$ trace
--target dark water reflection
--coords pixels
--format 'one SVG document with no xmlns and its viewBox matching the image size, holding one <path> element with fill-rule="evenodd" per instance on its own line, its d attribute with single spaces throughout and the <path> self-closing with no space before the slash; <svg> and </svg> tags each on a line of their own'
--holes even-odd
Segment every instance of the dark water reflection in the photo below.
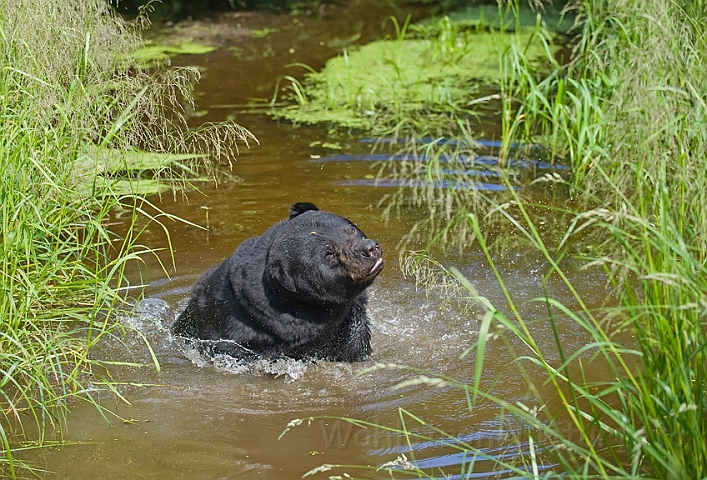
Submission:
<svg viewBox="0 0 707 480">
<path fill-rule="evenodd" d="M 499 438 L 498 409 L 487 403 L 468 411 L 464 394 L 451 387 L 409 386 L 396 391 L 391 387 L 415 374 L 391 367 L 356 376 L 377 362 L 408 365 L 471 381 L 474 367 L 472 356 L 459 360 L 459 355 L 477 339 L 480 310 L 464 313 L 442 305 L 439 298 L 429 297 L 399 273 L 394 247 L 421 213 L 403 210 L 400 217 L 384 224 L 378 202 L 387 189 L 345 184 L 377 173 L 371 162 L 317 162 L 315 157 L 336 154 L 313 143 L 331 138 L 324 127 L 293 128 L 259 115 L 238 115 L 237 120 L 255 133 L 262 145 L 243 150 L 232 172 L 238 179 L 223 179 L 218 186 L 202 185 L 202 193 L 190 192 L 187 201 L 164 198 L 160 207 L 196 224 L 209 224 L 210 232 L 180 223 L 170 224 L 170 238 L 175 254 L 175 268 L 169 267 L 169 279 L 153 260 L 149 264 L 147 297 L 134 316 L 125 320 L 149 339 L 162 368 L 118 368 L 116 380 L 144 386 L 126 386 L 123 391 L 130 404 L 106 400 L 105 405 L 119 416 L 103 420 L 93 407 L 73 404 L 65 439 L 74 444 L 43 452 L 33 459 L 49 471 L 44 478 L 144 478 L 155 479 L 296 478 L 324 463 L 380 465 L 410 453 L 405 438 L 376 428 L 361 429 L 340 421 L 318 419 L 297 427 L 278 440 L 290 419 L 320 416 L 346 416 L 398 427 L 401 421 L 397 408 L 402 407 L 461 439 L 489 449 L 491 455 L 505 455 L 506 436 Z M 263 231 L 286 216 L 290 203 L 308 200 L 329 211 L 347 216 L 386 250 L 387 266 L 370 292 L 370 313 L 373 323 L 373 359 L 359 364 L 282 362 L 243 369 L 227 362 L 207 363 L 196 358 L 172 339 L 168 329 L 198 275 L 230 254 L 240 242 Z M 533 327 L 549 352 L 556 350 L 543 305 L 522 303 L 543 294 L 543 264 L 529 252 L 510 256 L 499 265 L 508 287 L 528 318 L 539 320 Z M 241 81 L 243 65 L 220 51 L 204 58 L 205 70 L 197 108 L 209 109 L 212 104 L 242 103 L 253 92 L 246 79 L 263 73 L 251 69 Z M 491 341 L 486 361 L 485 384 L 500 378 L 495 393 L 511 401 L 532 401 L 525 382 L 503 341 Z M 449 256 L 444 264 L 457 266 L 492 304 L 503 305 L 505 301 L 490 269 L 478 251 Z M 461 475 L 463 463 L 471 463 L 451 447 L 419 441 L 412 444 L 416 457 L 438 474 Z M 150 354 L 139 337 L 128 334 L 129 355 L 119 343 L 104 345 L 103 358 L 151 363 Z M 590 304 L 599 305 L 604 298 L 603 277 L 590 271 L 571 274 Z M 568 351 L 589 341 L 574 326 L 559 322 L 559 333 Z M 346 154 L 365 154 L 371 150 L 356 137 L 336 137 Z M 167 246 L 167 238 L 159 227 L 150 227 L 141 241 L 154 249 Z M 571 303 L 570 294 L 558 284 L 550 283 L 551 295 Z M 227 110 L 212 110 L 207 119 L 216 120 L 229 114 Z M 475 473 L 490 468 L 479 461 Z M 379 477 L 387 474 L 368 472 L 368 476 Z M 236 87 L 227 88 L 232 77 Z"/>
</svg>

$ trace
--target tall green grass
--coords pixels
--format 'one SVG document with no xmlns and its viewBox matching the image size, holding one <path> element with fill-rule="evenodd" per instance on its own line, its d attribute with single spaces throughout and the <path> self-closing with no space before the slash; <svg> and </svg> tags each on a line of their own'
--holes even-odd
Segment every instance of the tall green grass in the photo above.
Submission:
<svg viewBox="0 0 707 480">
<path fill-rule="evenodd" d="M 478 383 L 460 386 L 474 395 L 490 398 L 541 433 L 543 455 L 560 463 L 556 473 L 575 478 L 704 478 L 707 474 L 707 327 L 705 259 L 705 174 L 707 163 L 705 108 L 707 101 L 704 61 L 707 56 L 704 3 L 699 1 L 638 2 L 586 0 L 573 5 L 580 11 L 581 29 L 572 63 L 564 67 L 548 55 L 549 69 L 533 69 L 518 50 L 510 46 L 503 59 L 506 69 L 504 131 L 506 144 L 527 140 L 545 145 L 553 155 L 562 156 L 572 165 L 574 190 L 587 200 L 588 211 L 579 213 L 566 234 L 565 241 L 581 235 L 595 243 L 596 263 L 604 266 L 619 304 L 612 312 L 592 312 L 584 306 L 581 295 L 564 276 L 558 259 L 567 253 L 549 248 L 520 197 L 515 200 L 521 214 L 516 217 L 497 204 L 495 210 L 536 246 L 573 293 L 580 309 L 575 312 L 549 298 L 537 299 L 547 304 L 551 325 L 558 314 L 566 317 L 593 336 L 594 342 L 577 352 L 564 351 L 560 337 L 555 345 L 563 361 L 555 366 L 537 345 L 513 303 L 513 295 L 496 276 L 514 314 L 510 318 L 490 307 L 481 328 L 482 334 L 498 322 L 523 342 L 530 354 L 518 352 L 518 361 L 543 367 L 552 386 L 551 397 L 562 399 L 560 411 L 551 411 L 539 385 L 529 384 L 544 412 L 538 416 L 478 390 Z M 586 351 L 601 359 L 614 381 L 591 383 L 581 359 Z M 493 265 L 476 216 L 464 212 L 459 217 L 472 224 L 475 237 Z M 622 346 L 613 341 L 612 332 L 624 329 L 635 333 L 637 345 Z M 486 340 L 482 336 L 475 348 L 475 371 L 481 374 Z M 535 467 L 516 472 L 531 479 L 540 475 Z M 561 428 L 556 419 L 568 419 L 573 429 Z M 534 466 L 532 457 L 527 457 L 524 464 Z"/>
<path fill-rule="evenodd" d="M 637 452 L 635 461 L 639 474 L 668 478 L 704 478 L 707 473 L 707 414 L 705 288 L 705 260 L 707 256 L 705 194 L 705 170 L 707 163 L 705 107 L 707 103 L 705 61 L 707 57 L 705 6 L 703 1 L 627 2 L 582 1 L 576 4 L 584 19 L 575 57 L 564 79 L 559 75 L 549 76 L 536 84 L 518 82 L 519 111 L 509 125 L 512 130 L 522 124 L 539 139 L 552 138 L 554 151 L 567 157 L 573 167 L 573 182 L 596 209 L 577 217 L 595 225 L 604 239 L 590 237 L 600 245 L 596 250 L 614 285 L 626 323 L 636 334 L 640 349 L 640 373 L 616 384 L 627 423 L 619 423 L 619 437 L 628 452 Z M 562 134 L 552 136 L 559 125 Z M 537 87 L 544 81 L 551 87 Z M 516 71 L 524 72 L 515 61 Z"/>
<path fill-rule="evenodd" d="M 589 237 L 598 242 L 596 263 L 604 266 L 620 305 L 611 315 L 622 322 L 612 326 L 584 307 L 577 312 L 546 298 L 553 323 L 552 310 L 563 313 L 594 336 L 595 342 L 587 347 L 604 360 L 615 380 L 598 384 L 589 383 L 576 352 L 564 352 L 559 337 L 556 346 L 564 361 L 552 366 L 536 348 L 519 315 L 511 322 L 496 314 L 496 318 L 531 348 L 532 356 L 518 356 L 545 369 L 565 412 L 548 412 L 538 421 L 516 408 L 516 412 L 551 439 L 549 455 L 561 463 L 561 473 L 576 478 L 595 477 L 698 478 L 707 477 L 707 327 L 705 259 L 705 174 L 707 163 L 705 108 L 707 101 L 704 61 L 707 57 L 704 2 L 694 1 L 645 2 L 624 1 L 576 3 L 584 21 L 573 64 L 563 70 L 557 62 L 546 76 L 526 68 L 527 63 L 510 48 L 506 60 L 517 80 L 507 86 L 519 106 L 507 124 L 508 143 L 522 139 L 543 142 L 556 154 L 565 156 L 573 167 L 573 183 L 596 208 L 578 215 L 566 239 L 590 226 L 601 236 Z M 517 228 L 526 234 L 553 265 L 553 272 L 561 276 L 563 272 L 536 231 L 529 214 L 515 220 L 499 209 Z M 628 329 L 636 334 L 635 350 L 612 342 L 614 328 Z M 553 419 L 562 414 L 571 419 L 574 428 L 570 436 L 553 427 Z M 477 346 L 476 369 L 483 359 L 483 338 Z M 513 295 L 498 281 L 511 302 Z M 581 295 L 574 293 L 579 306 L 583 305 Z M 480 245 L 486 245 L 475 227 Z"/>
<path fill-rule="evenodd" d="M 642 217 L 639 210 L 630 206 L 622 214 L 601 209 L 583 214 L 582 218 L 612 235 L 614 241 L 626 249 L 626 257 L 600 259 L 595 262 L 604 265 L 618 296 L 619 306 L 611 312 L 614 322 L 605 321 L 607 312 L 593 312 L 585 306 L 580 293 L 568 280 L 556 258 L 546 246 L 522 203 L 520 218 L 505 216 L 533 242 L 552 267 L 551 274 L 560 276 L 581 308 L 573 311 L 550 298 L 537 299 L 548 306 L 548 321 L 554 326 L 557 317 L 565 317 L 592 336 L 592 342 L 576 351 L 567 351 L 557 335 L 555 346 L 562 362 L 558 364 L 548 359 L 556 352 L 541 351 L 513 302 L 513 296 L 497 273 L 497 279 L 514 313 L 510 319 L 490 306 L 481 328 L 481 333 L 489 331 L 494 323 L 502 325 L 522 342 L 530 353 L 518 352 L 516 362 L 539 366 L 545 371 L 552 388 L 549 395 L 541 395 L 542 386 L 529 384 L 538 407 L 543 407 L 541 415 L 531 414 L 521 405 L 507 405 L 502 399 L 488 396 L 478 388 L 487 344 L 483 334 L 474 349 L 476 381 L 468 387 L 473 395 L 491 398 L 505 409 L 524 419 L 537 433 L 536 444 L 543 450 L 543 457 L 559 463 L 558 474 L 573 478 L 704 478 L 707 473 L 707 447 L 704 441 L 707 431 L 707 340 L 704 310 L 705 265 L 690 239 L 677 229 L 681 218 L 672 211 L 670 194 L 664 189 L 660 194 L 661 221 L 656 225 Z M 590 381 L 592 365 L 588 362 L 588 353 L 608 370 L 607 381 Z M 628 329 L 636 334 L 636 345 L 622 345 L 613 340 L 613 332 Z M 474 216 L 468 218 L 489 261 L 494 266 Z M 553 409 L 553 397 L 561 399 L 560 406 Z"/>
<path fill-rule="evenodd" d="M 107 165 L 106 151 L 114 161 L 120 151 L 127 157 L 137 149 L 163 153 L 203 152 L 215 156 L 231 157 L 235 152 L 237 139 L 247 140 L 249 133 L 234 124 L 216 125 L 189 133 L 180 104 L 190 101 L 191 84 L 198 74 L 192 69 L 145 72 L 130 59 L 130 53 L 140 45 L 140 36 L 101 0 L 77 0 L 20 2 L 0 0 L 0 220 L 0 424 L 3 447 L 0 460 L 3 476 L 16 477 L 19 465 L 15 452 L 25 441 L 42 446 L 48 428 L 61 430 L 73 402 L 88 401 L 103 411 L 97 401 L 102 391 L 118 392 L 110 379 L 110 361 L 93 358 L 91 349 L 107 335 L 121 335 L 122 328 L 113 315 L 131 285 L 125 275 L 126 266 L 153 252 L 138 241 L 143 224 L 165 218 L 165 214 L 148 214 L 147 200 L 139 195 L 141 180 L 173 175 L 170 165 L 153 164 L 141 170 L 128 162 Z M 116 209 L 131 212 L 119 235 L 114 229 Z"/>
</svg>

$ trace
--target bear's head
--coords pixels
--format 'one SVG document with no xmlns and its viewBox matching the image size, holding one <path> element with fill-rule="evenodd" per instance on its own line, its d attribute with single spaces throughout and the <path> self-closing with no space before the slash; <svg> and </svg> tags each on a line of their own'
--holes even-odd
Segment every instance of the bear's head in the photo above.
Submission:
<svg viewBox="0 0 707 480">
<path fill-rule="evenodd" d="M 348 219 L 331 213 L 320 211 L 314 204 L 301 202 L 290 207 L 290 218 L 279 231 L 269 250 L 266 271 L 266 275 L 286 291 L 297 296 L 303 302 L 320 305 L 349 303 L 370 285 L 383 268 L 382 249 L 378 243 L 370 239 Z"/>
</svg>

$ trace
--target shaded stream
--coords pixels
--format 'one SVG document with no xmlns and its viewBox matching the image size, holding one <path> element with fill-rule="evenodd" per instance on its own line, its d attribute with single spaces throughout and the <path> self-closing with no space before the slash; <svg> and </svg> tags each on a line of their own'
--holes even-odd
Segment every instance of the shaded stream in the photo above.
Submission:
<svg viewBox="0 0 707 480">
<path fill-rule="evenodd" d="M 318 420 L 297 427 L 278 440 L 290 419 L 314 416 L 347 416 L 399 427 L 398 407 L 403 407 L 460 439 L 489 449 L 489 455 L 510 454 L 502 447 L 514 444 L 503 436 L 506 425 L 499 425 L 496 406 L 484 403 L 469 413 L 464 395 L 452 387 L 409 386 L 396 391 L 390 387 L 415 375 L 395 367 L 355 376 L 378 362 L 408 365 L 440 372 L 464 381 L 472 380 L 473 358 L 457 359 L 477 338 L 480 309 L 465 314 L 428 296 L 400 274 L 394 246 L 419 217 L 419 212 L 405 210 L 386 225 L 376 204 L 388 189 L 357 183 L 377 173 L 374 164 L 363 161 L 317 161 L 320 156 L 368 154 L 371 148 L 354 137 L 336 137 L 343 150 L 334 152 L 314 143 L 331 139 L 325 127 L 293 127 L 260 115 L 212 106 L 244 104 L 250 96 L 268 97 L 286 63 L 299 60 L 318 68 L 337 48 L 325 44 L 335 38 L 347 38 L 361 31 L 366 39 L 380 34 L 380 23 L 388 12 L 382 7 L 355 10 L 348 5 L 321 19 L 297 18 L 306 26 L 288 29 L 295 17 L 248 14 L 227 16 L 221 22 L 224 48 L 203 57 L 178 58 L 175 63 L 198 63 L 204 69 L 195 109 L 208 111 L 200 120 L 221 120 L 230 115 L 256 135 L 262 144 L 241 151 L 230 178 L 223 178 L 217 187 L 202 184 L 203 194 L 190 192 L 186 201 L 163 198 L 161 208 L 193 222 L 210 226 L 210 232 L 179 223 L 169 224 L 176 264 L 167 277 L 150 261 L 149 286 L 135 316 L 125 320 L 147 336 L 163 369 L 158 374 L 151 367 L 118 369 L 118 380 L 144 386 L 125 386 L 124 393 L 131 405 L 107 400 L 105 405 L 126 421 L 111 417 L 107 423 L 92 406 L 73 404 L 65 440 L 76 443 L 36 454 L 33 459 L 49 471 L 44 478 L 147 478 L 154 479 L 297 478 L 323 463 L 382 465 L 404 453 L 410 458 L 406 438 L 374 428 L 363 430 L 335 420 Z M 205 269 L 229 256 L 239 243 L 286 217 L 290 203 L 309 200 L 323 209 L 346 216 L 384 247 L 387 266 L 370 291 L 369 311 L 373 324 L 373 358 L 360 364 L 282 362 L 252 366 L 247 372 L 225 361 L 215 365 L 196 359 L 173 340 L 167 328 L 185 302 L 190 286 Z M 507 258 L 499 265 L 508 287 L 528 318 L 540 320 L 533 326 L 551 351 L 554 342 L 543 305 L 522 303 L 543 294 L 542 276 L 546 268 L 537 254 L 524 252 Z M 526 383 L 501 339 L 490 343 L 484 383 L 500 379 L 494 392 L 510 401 L 529 401 Z M 498 306 L 506 302 L 481 252 L 471 251 L 462 255 L 449 255 L 444 264 L 457 266 L 480 292 Z M 431 442 L 412 442 L 419 464 L 436 468 L 436 474 L 459 475 L 465 460 L 451 449 Z M 129 357 L 122 345 L 107 343 L 101 357 L 151 364 L 149 352 L 135 335 L 128 335 Z M 604 277 L 590 270 L 571 274 L 589 304 L 599 305 L 604 298 Z M 559 335 L 569 351 L 588 341 L 572 325 L 559 323 Z M 156 226 L 149 228 L 141 242 L 154 248 L 167 247 L 165 233 Z M 242 28 L 279 28 L 281 32 L 258 40 L 237 32 Z M 549 283 L 550 295 L 572 305 L 571 295 L 558 283 Z M 235 45 L 243 50 L 240 61 L 226 47 Z M 247 59 L 253 48 L 273 54 Z M 490 469 L 479 459 L 474 472 Z M 538 371 L 537 383 L 545 379 Z"/>
</svg>

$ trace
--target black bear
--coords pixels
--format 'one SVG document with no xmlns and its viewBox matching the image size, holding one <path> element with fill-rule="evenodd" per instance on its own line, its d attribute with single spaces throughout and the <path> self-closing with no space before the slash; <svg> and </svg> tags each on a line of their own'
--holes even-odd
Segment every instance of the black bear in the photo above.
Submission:
<svg viewBox="0 0 707 480">
<path fill-rule="evenodd" d="M 203 340 L 209 352 L 225 354 L 241 359 L 270 358 L 285 356 L 297 359 L 312 358 L 340 361 L 361 361 L 371 354 L 369 321 L 366 311 L 367 298 L 365 292 L 383 268 L 382 249 L 376 241 L 370 239 L 348 219 L 320 210 L 311 203 L 300 202 L 290 206 L 290 218 L 280 222 L 261 235 L 244 241 L 228 259 L 207 271 L 194 285 L 188 305 L 173 326 L 174 333 L 180 336 Z"/>
</svg>

